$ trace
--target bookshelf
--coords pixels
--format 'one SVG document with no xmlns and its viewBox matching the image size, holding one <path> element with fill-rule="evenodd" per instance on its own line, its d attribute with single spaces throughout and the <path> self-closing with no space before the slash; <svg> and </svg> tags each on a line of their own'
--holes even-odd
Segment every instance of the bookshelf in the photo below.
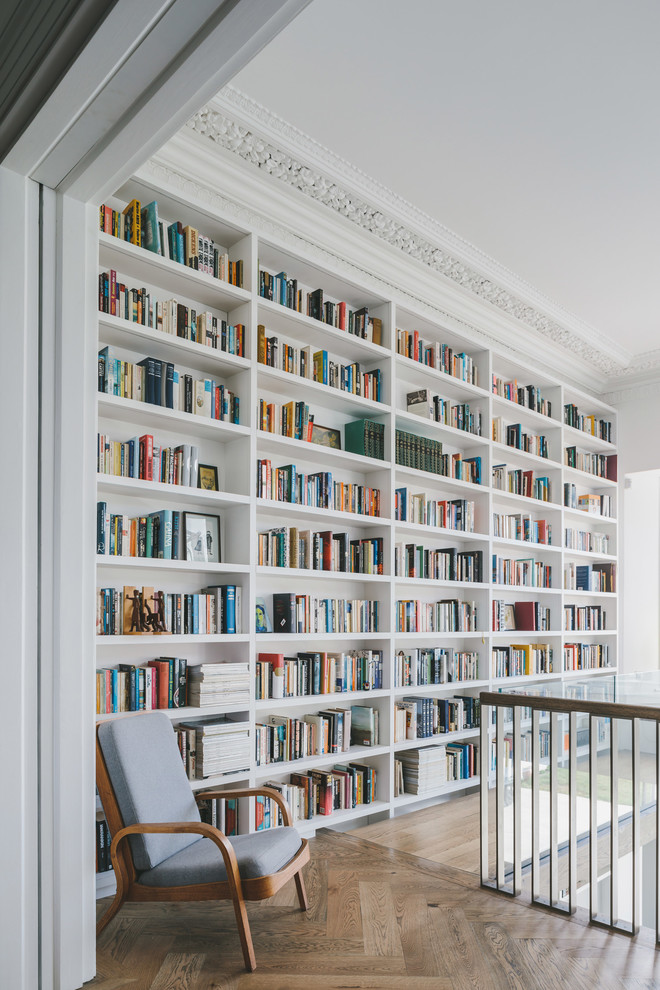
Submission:
<svg viewBox="0 0 660 990">
<path fill-rule="evenodd" d="M 136 179 L 126 184 L 108 204 L 121 209 L 132 199 L 157 200 L 160 217 L 194 225 L 243 266 L 243 287 L 232 285 L 104 233 L 99 233 L 99 274 L 115 270 L 117 281 L 142 288 L 158 303 L 174 298 L 189 308 L 245 328 L 243 354 L 228 353 L 109 313 L 98 313 L 98 348 L 112 347 L 117 358 L 135 363 L 148 356 L 224 386 L 240 398 L 240 422 L 229 422 L 98 392 L 98 433 L 121 444 L 149 433 L 160 447 L 196 446 L 199 463 L 217 469 L 218 491 L 98 471 L 97 498 L 111 513 L 137 517 L 161 510 L 220 515 L 222 556 L 219 563 L 96 554 L 97 587 L 145 587 L 186 594 L 227 583 L 241 588 L 242 621 L 237 633 L 96 635 L 96 668 L 144 664 L 160 656 L 184 656 L 189 664 L 247 662 L 252 688 L 247 704 L 165 710 L 174 726 L 210 715 L 232 714 L 248 724 L 252 757 L 238 772 L 193 781 L 194 788 L 290 781 L 290 775 L 353 761 L 377 772 L 374 800 L 296 823 L 303 833 L 376 815 L 394 815 L 428 800 L 443 800 L 478 784 L 478 776 L 449 779 L 418 794 L 396 792 L 399 755 L 442 743 L 477 744 L 479 727 L 422 738 L 394 740 L 395 708 L 412 696 L 440 702 L 527 679 L 572 677 L 606 650 L 609 672 L 617 663 L 617 592 L 593 589 L 594 574 L 617 567 L 616 411 L 531 365 L 515 362 L 504 352 L 483 348 L 415 311 L 214 212 L 204 212 L 162 187 Z M 382 653 L 382 685 L 374 690 L 275 698 L 255 697 L 258 654 L 340 653 L 369 650 Z M 260 765 L 254 751 L 254 728 L 275 715 L 294 720 L 326 709 L 368 705 L 378 712 L 379 738 L 373 745 Z M 280 528 L 347 534 L 347 540 L 382 541 L 382 574 L 265 566 L 258 559 L 259 535 Z M 263 599 L 273 621 L 273 594 L 378 602 L 379 629 L 361 632 L 255 632 L 256 601 Z M 327 352 L 328 360 L 379 378 L 379 400 L 336 387 L 258 360 L 258 327 L 297 356 L 306 348 Z M 259 271 L 287 274 L 302 294 L 323 287 L 324 302 L 357 313 L 366 307 L 380 344 L 263 297 Z M 275 407 L 300 402 L 326 434 L 341 437 L 340 448 L 263 430 L 258 413 L 260 400 Z M 419 555 L 481 555 L 481 580 L 433 580 L 401 571 L 400 560 L 406 546 Z M 414 665 L 439 647 L 473 661 L 473 677 L 455 682 L 399 683 L 397 663 Z M 421 390 L 481 422 L 480 434 L 411 411 L 408 396 Z M 495 602 L 525 604 L 548 618 L 544 629 L 491 628 Z M 345 426 L 360 419 L 380 424 L 384 457 L 365 456 L 345 449 Z M 476 623 L 445 631 L 425 631 L 439 601 L 477 610 Z M 445 455 L 432 472 L 412 465 L 401 436 L 413 435 Z M 501 572 L 529 573 L 530 559 L 547 573 L 543 587 L 495 582 L 492 558 L 499 558 Z M 607 458 L 609 478 L 568 466 L 565 451 L 571 447 Z M 501 677 L 492 651 L 511 666 L 532 663 L 544 646 L 552 650 L 552 670 L 541 660 L 533 673 Z M 520 435 L 544 439 L 544 456 L 506 443 L 507 427 L 518 427 Z M 352 499 L 380 491 L 380 515 L 350 510 Z M 310 504 L 294 502 L 284 493 L 294 464 Z M 396 617 L 403 601 L 416 614 L 415 631 L 404 631 Z M 565 575 L 587 566 L 587 587 L 565 587 Z M 456 374 L 424 363 L 424 358 L 445 361 L 450 347 Z M 596 421 L 610 422 L 608 440 L 590 431 Z M 260 497 L 275 476 L 278 498 Z M 608 614 L 605 629 L 593 627 L 599 608 Z M 245 810 L 240 829 L 254 827 L 253 813 Z M 587 424 L 589 431 L 565 422 L 564 406 L 571 406 L 571 423 Z M 529 478 L 540 499 L 521 494 Z M 516 387 L 529 406 L 505 397 Z M 493 470 L 502 465 L 500 486 L 495 487 Z M 107 876 L 99 875 L 98 891 L 107 889 Z M 565 628 L 568 614 L 575 623 L 588 628 Z M 478 470 L 479 484 L 464 479 Z"/>
</svg>

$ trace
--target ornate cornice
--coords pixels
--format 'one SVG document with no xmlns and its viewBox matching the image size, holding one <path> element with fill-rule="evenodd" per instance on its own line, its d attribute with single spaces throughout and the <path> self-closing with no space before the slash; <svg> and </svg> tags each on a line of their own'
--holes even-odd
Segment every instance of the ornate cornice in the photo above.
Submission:
<svg viewBox="0 0 660 990">
<path fill-rule="evenodd" d="M 425 214 L 242 93 L 227 87 L 221 96 L 196 114 L 187 126 L 240 159 L 299 192 L 453 282 L 558 346 L 585 361 L 605 379 L 617 378 L 627 367 L 627 354 L 597 345 L 598 335 L 594 330 L 568 313 L 557 319 L 557 307 L 515 276 Z"/>
</svg>

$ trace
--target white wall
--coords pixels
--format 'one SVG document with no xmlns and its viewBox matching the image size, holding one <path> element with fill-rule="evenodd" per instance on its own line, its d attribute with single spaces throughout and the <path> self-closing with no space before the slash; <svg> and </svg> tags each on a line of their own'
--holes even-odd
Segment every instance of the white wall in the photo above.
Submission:
<svg viewBox="0 0 660 990">
<path fill-rule="evenodd" d="M 647 385 L 628 389 L 606 398 L 618 407 L 618 470 L 621 513 L 619 538 L 620 556 L 620 645 L 619 666 L 622 671 L 657 669 L 660 664 L 660 385 Z"/>
</svg>

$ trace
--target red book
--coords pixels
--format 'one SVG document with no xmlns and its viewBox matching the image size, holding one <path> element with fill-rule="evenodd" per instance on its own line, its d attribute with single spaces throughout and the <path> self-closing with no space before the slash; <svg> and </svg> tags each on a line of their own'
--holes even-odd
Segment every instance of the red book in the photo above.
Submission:
<svg viewBox="0 0 660 990">
<path fill-rule="evenodd" d="M 142 480 L 153 480 L 153 435 L 143 435 L 140 439 L 140 473 Z"/>
<path fill-rule="evenodd" d="M 523 494 L 528 497 L 531 497 L 533 493 L 533 471 L 523 471 Z"/>
<path fill-rule="evenodd" d="M 279 653 L 259 653 L 258 658 L 259 662 L 268 663 L 271 665 L 272 676 L 271 697 L 275 699 L 284 698 L 284 655 Z"/>
<path fill-rule="evenodd" d="M 338 314 L 338 328 L 344 332 L 347 328 L 347 324 L 346 320 L 347 316 L 347 307 L 346 302 L 338 302 L 337 308 Z"/>
<path fill-rule="evenodd" d="M 514 602 L 514 610 L 516 630 L 529 631 L 536 631 L 535 612 L 535 601 Z"/>
<path fill-rule="evenodd" d="M 111 315 L 116 315 L 116 271 L 111 268 L 110 272 L 109 301 L 109 310 Z"/>
</svg>

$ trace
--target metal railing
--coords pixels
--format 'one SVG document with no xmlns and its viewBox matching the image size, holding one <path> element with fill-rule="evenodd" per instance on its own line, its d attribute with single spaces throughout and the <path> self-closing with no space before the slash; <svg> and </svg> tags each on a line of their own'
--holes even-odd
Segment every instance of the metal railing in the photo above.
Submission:
<svg viewBox="0 0 660 990">
<path fill-rule="evenodd" d="M 660 707 L 652 707 L 654 699 L 641 705 L 542 695 L 486 692 L 481 694 L 480 767 L 481 789 L 481 885 L 515 897 L 527 891 L 530 901 L 570 915 L 579 907 L 587 910 L 590 923 L 628 934 L 636 934 L 642 925 L 655 929 L 656 944 L 660 944 Z M 642 859 L 644 863 L 644 919 L 642 915 Z M 646 827 L 643 843 L 642 818 Z"/>
</svg>

